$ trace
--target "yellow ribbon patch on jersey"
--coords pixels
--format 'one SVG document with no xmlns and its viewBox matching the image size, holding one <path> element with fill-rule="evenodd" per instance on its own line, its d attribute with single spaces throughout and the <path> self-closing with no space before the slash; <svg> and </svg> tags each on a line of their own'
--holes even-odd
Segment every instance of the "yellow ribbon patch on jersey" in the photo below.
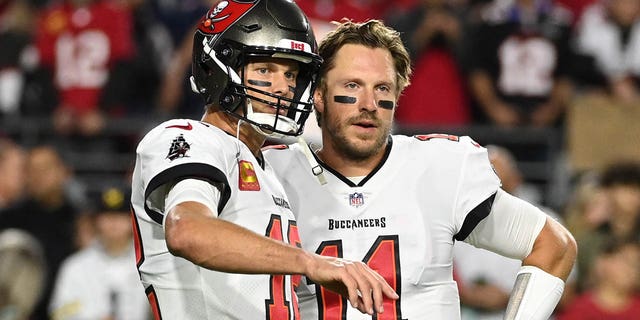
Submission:
<svg viewBox="0 0 640 320">
<path fill-rule="evenodd" d="M 260 187 L 258 179 L 253 166 L 251 162 L 242 159 L 239 163 L 239 189 L 242 191 L 259 191 Z"/>
</svg>

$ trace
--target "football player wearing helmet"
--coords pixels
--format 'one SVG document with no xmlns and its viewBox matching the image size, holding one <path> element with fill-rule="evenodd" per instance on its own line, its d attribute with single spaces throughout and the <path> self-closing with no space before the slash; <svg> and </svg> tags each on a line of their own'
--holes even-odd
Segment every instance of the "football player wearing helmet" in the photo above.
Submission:
<svg viewBox="0 0 640 320">
<path fill-rule="evenodd" d="M 324 60 L 315 97 L 318 121 L 322 131 L 322 148 L 317 150 L 298 144 L 266 151 L 265 156 L 273 165 L 284 186 L 297 220 L 303 248 L 328 256 L 361 260 L 380 273 L 400 295 L 399 300 L 384 300 L 384 312 L 373 319 L 460 319 L 459 293 L 452 274 L 452 254 L 454 241 L 462 241 L 523 261 L 505 319 L 547 319 L 557 303 L 576 256 L 575 240 L 568 231 L 531 204 L 510 195 L 501 189 L 499 179 L 491 167 L 486 150 L 468 137 L 435 134 L 410 137 L 390 134 L 398 96 L 409 83 L 410 60 L 397 32 L 374 19 L 364 23 L 344 22 L 326 36 L 320 46 L 319 53 Z M 312 280 L 303 280 L 298 290 L 301 314 L 306 319 L 372 319 L 367 315 L 360 315 L 347 306 L 344 299 L 327 291 Z"/>
<path fill-rule="evenodd" d="M 398 298 L 381 276 L 362 263 L 320 256 L 302 251 L 295 220 L 283 188 L 275 176 L 270 164 L 264 161 L 260 149 L 267 136 L 300 135 L 310 112 L 317 71 L 321 62 L 312 30 L 305 15 L 291 0 L 229 0 L 216 2 L 199 23 L 194 39 L 191 86 L 207 101 L 202 121 L 182 119 L 169 120 L 152 129 L 139 143 L 132 184 L 132 200 L 137 266 L 156 319 L 299 319 L 297 299 L 294 291 L 302 275 L 348 298 L 353 306 L 366 313 L 382 312 L 382 297 Z"/>
</svg>

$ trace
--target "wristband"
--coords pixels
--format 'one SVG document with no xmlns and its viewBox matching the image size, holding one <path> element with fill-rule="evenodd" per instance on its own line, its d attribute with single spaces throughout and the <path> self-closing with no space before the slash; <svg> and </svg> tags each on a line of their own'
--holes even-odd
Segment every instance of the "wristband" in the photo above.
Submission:
<svg viewBox="0 0 640 320">
<path fill-rule="evenodd" d="M 564 288 L 564 281 L 534 266 L 522 266 L 518 272 L 511 296 L 505 314 L 505 320 L 547 320 L 552 314 L 562 295 Z"/>
</svg>

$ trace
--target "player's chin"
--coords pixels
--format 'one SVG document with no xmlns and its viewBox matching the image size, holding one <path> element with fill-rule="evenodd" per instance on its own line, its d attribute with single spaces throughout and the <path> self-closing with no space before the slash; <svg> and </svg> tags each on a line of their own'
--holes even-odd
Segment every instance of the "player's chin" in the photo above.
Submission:
<svg viewBox="0 0 640 320">
<path fill-rule="evenodd" d="M 377 150 L 377 145 L 375 141 L 371 140 L 351 139 L 348 144 L 343 146 L 344 150 L 349 157 L 353 159 L 366 159 L 376 154 Z"/>
</svg>

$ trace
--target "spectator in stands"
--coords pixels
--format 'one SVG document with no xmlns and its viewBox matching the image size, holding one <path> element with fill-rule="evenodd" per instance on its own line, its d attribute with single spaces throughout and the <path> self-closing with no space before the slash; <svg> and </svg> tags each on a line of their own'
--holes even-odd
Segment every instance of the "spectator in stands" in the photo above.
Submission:
<svg viewBox="0 0 640 320">
<path fill-rule="evenodd" d="M 632 320 L 640 318 L 640 296 L 638 292 L 640 281 L 640 245 L 633 241 L 623 241 L 619 242 L 613 241 L 612 243 L 608 243 L 600 250 L 595 259 L 593 286 L 574 301 L 558 316 L 558 320 Z"/>
<path fill-rule="evenodd" d="M 599 184 L 597 175 L 592 172 L 582 174 L 574 185 L 572 194 L 565 205 L 564 214 L 567 221 L 567 227 L 576 238 L 582 238 L 587 234 L 593 232 L 600 226 L 607 221 L 610 210 L 610 202 L 606 194 L 603 189 Z"/>
<path fill-rule="evenodd" d="M 582 70 L 579 75 L 592 75 L 587 79 L 583 79 L 584 83 L 598 89 L 603 89 L 621 102 L 631 103 L 640 101 L 640 58 L 640 1 L 634 0 L 598 0 L 587 8 L 577 27 L 576 46 L 579 53 L 587 57 L 593 63 L 591 72 Z"/>
<path fill-rule="evenodd" d="M 442 125 L 463 125 L 468 123 L 470 119 L 464 81 L 462 77 L 456 54 L 460 43 L 462 29 L 461 23 L 449 1 L 445 0 L 421 0 L 404 13 L 395 13 L 389 16 L 388 24 L 400 32 L 404 43 L 408 49 L 413 61 L 413 74 L 411 79 L 412 85 L 405 90 L 399 100 L 395 117 L 399 127 L 407 126 Z"/>
<path fill-rule="evenodd" d="M 35 238 L 26 232 L 15 229 L 0 230 L 0 320 L 17 320 L 42 319 L 31 316 L 35 306 L 39 299 L 43 289 L 46 268 L 41 245 Z"/>
<path fill-rule="evenodd" d="M 105 94 L 102 95 L 101 104 L 110 108 L 109 114 L 114 117 L 128 116 L 132 114 L 149 116 L 155 105 L 155 98 L 158 94 L 161 78 L 171 56 L 173 45 L 169 31 L 162 22 L 158 19 L 150 1 L 142 0 L 117 0 L 125 9 L 131 13 L 132 23 L 132 36 L 134 47 L 134 53 L 131 59 L 125 59 L 119 62 L 119 67 L 111 76 L 104 89 Z"/>
<path fill-rule="evenodd" d="M 610 165 L 603 171 L 600 177 L 600 184 L 609 202 L 609 210 L 607 219 L 593 231 L 584 233 L 580 238 L 576 238 L 580 252 L 577 262 L 580 276 L 579 286 L 583 290 L 589 288 L 592 284 L 592 269 L 597 255 L 602 249 L 605 243 L 610 240 L 625 241 L 640 241 L 640 162 L 618 162 Z"/>
<path fill-rule="evenodd" d="M 488 151 L 489 158 L 493 166 L 501 180 L 503 189 L 513 195 L 539 206 L 542 204 L 542 196 L 539 190 L 534 185 L 530 184 L 525 181 L 522 173 L 518 167 L 518 164 L 512 153 L 504 147 L 496 145 L 487 145 L 486 147 Z M 546 208 L 542 208 L 545 212 L 550 213 L 552 209 Z"/>
<path fill-rule="evenodd" d="M 23 196 L 25 172 L 24 164 L 25 158 L 25 153 L 22 147 L 16 144 L 8 138 L 0 138 L 0 177 L 2 177 L 2 183 L 0 183 L 0 216 L 2 210 L 12 206 Z"/>
<path fill-rule="evenodd" d="M 557 0 L 557 3 L 565 7 L 570 10 L 574 18 L 574 27 L 576 22 L 580 20 L 586 8 L 593 3 L 600 0 Z"/>
<path fill-rule="evenodd" d="M 572 87 L 569 76 L 572 51 L 569 45 L 571 22 L 571 15 L 568 11 L 556 5 L 550 0 L 515 0 L 513 1 L 495 1 L 484 10 L 482 23 L 478 26 L 477 35 L 472 39 L 469 72 L 470 91 L 473 99 L 489 122 L 502 127 L 529 125 L 541 127 L 549 127 L 561 123 L 566 106 L 572 95 Z"/>
<path fill-rule="evenodd" d="M 38 22 L 36 37 L 36 43 L 40 57 L 41 66 L 52 71 L 54 84 L 58 91 L 59 103 L 53 114 L 54 125 L 58 133 L 65 134 L 79 133 L 85 136 L 91 136 L 100 132 L 105 124 L 104 111 L 115 107 L 104 103 L 103 97 L 118 101 L 114 96 L 121 93 L 114 90 L 108 93 L 104 90 L 109 80 L 116 81 L 127 78 L 118 74 L 126 71 L 127 67 L 121 62 L 133 59 L 134 47 L 131 16 L 128 10 L 115 2 L 107 0 L 66 0 L 55 4 L 44 11 Z"/>
<path fill-rule="evenodd" d="M 182 42 L 186 35 L 192 35 L 191 31 L 196 23 L 201 17 L 203 12 L 210 8 L 215 0 L 163 0 L 161 1 L 148 1 L 153 11 L 153 15 L 157 17 L 160 23 L 164 25 L 169 32 L 172 46 L 176 47 Z M 139 0 L 123 0 L 126 1 L 141 1 Z"/>
<path fill-rule="evenodd" d="M 192 35 L 195 31 L 195 27 L 192 32 L 188 32 L 177 48 L 173 52 L 169 63 L 162 77 L 157 103 L 157 108 L 156 112 L 166 118 L 174 116 L 189 118 L 198 118 L 195 116 L 202 112 L 201 100 L 193 95 L 184 93 L 189 92 L 190 88 L 189 80 L 192 55 L 193 41 Z"/>
<path fill-rule="evenodd" d="M 47 319 L 47 307 L 53 283 L 61 262 L 76 249 L 77 227 L 79 212 L 65 192 L 65 186 L 71 178 L 71 172 L 58 153 L 52 146 L 38 146 L 29 151 L 26 163 L 26 199 L 12 208 L 6 209 L 0 216 L 0 229 L 13 228 L 21 229 L 33 235 L 43 246 L 47 268 L 46 281 L 43 295 L 35 311 L 34 319 Z"/>
<path fill-rule="evenodd" d="M 174 48 L 166 68 L 161 76 L 160 88 L 157 99 L 157 108 L 156 112 L 165 118 L 177 117 L 192 118 L 199 118 L 202 112 L 202 103 L 200 98 L 194 95 L 183 93 L 191 91 L 190 82 L 193 38 L 196 23 L 201 19 L 201 12 L 205 12 L 211 5 L 211 0 L 194 0 L 182 1 L 170 0 L 163 4 L 159 3 L 158 8 L 160 17 L 172 32 L 172 36 Z"/>
<path fill-rule="evenodd" d="M 344 17 L 357 23 L 372 19 L 381 19 L 390 14 L 402 11 L 416 2 L 421 0 L 399 0 L 395 1 L 375 0 L 343 1 L 344 0 L 305 0 L 296 2 L 309 18 L 314 30 L 315 35 L 319 43 L 323 39 L 327 32 L 336 28 L 330 23 L 334 21 L 340 22 Z"/>
<path fill-rule="evenodd" d="M 32 25 L 35 14 L 34 9 L 28 0 L 9 0 L 0 5 L 0 46 L 1 50 L 0 55 L 0 118 L 16 118 L 24 114 L 23 105 L 23 93 L 31 70 L 36 67 L 37 55 L 32 45 Z"/>
<path fill-rule="evenodd" d="M 461 314 L 463 320 L 498 320 L 502 319 L 518 272 L 521 266 L 521 261 L 504 257 L 489 251 L 473 247 L 463 242 L 456 242 L 454 246 L 454 267 L 460 292 Z"/>
<path fill-rule="evenodd" d="M 61 267 L 56 282 L 50 305 L 51 317 L 56 320 L 75 319 L 143 320 L 149 317 L 149 304 L 135 268 L 135 257 L 132 237 L 131 218 L 129 214 L 130 193 L 121 187 L 107 187 L 95 200 L 97 207 L 95 220 L 98 239 L 88 247 L 67 258 Z"/>
</svg>

